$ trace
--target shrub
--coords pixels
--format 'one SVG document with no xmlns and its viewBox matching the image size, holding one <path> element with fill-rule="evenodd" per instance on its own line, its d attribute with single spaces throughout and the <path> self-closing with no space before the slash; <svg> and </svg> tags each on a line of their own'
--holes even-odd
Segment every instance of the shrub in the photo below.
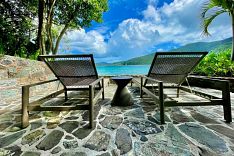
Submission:
<svg viewBox="0 0 234 156">
<path fill-rule="evenodd" d="M 230 61 L 231 49 L 226 49 L 217 53 L 215 52 L 210 52 L 200 63 L 195 69 L 194 72 L 194 74 L 208 76 L 234 76 L 234 62 Z"/>
</svg>

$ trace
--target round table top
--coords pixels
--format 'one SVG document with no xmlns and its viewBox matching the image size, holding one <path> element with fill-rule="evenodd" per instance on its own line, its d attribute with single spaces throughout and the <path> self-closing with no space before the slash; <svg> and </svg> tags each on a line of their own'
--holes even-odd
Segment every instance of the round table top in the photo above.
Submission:
<svg viewBox="0 0 234 156">
<path fill-rule="evenodd" d="M 130 80 L 134 77 L 126 76 L 117 76 L 115 77 L 111 77 L 112 80 Z"/>
</svg>

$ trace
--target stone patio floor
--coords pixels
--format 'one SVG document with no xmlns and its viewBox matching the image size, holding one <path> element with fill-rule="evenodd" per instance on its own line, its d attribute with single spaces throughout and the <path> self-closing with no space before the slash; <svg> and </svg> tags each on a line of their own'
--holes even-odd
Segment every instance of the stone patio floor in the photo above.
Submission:
<svg viewBox="0 0 234 156">
<path fill-rule="evenodd" d="M 119 155 L 134 156 L 147 156 L 160 155 L 164 156 L 173 155 L 202 155 L 206 156 L 225 155 L 234 155 L 234 123 L 226 124 L 223 119 L 223 112 L 221 106 L 176 107 L 166 109 L 166 124 L 162 125 L 159 124 L 159 115 L 158 106 L 154 104 L 150 98 L 139 99 L 139 88 L 129 85 L 128 88 L 132 95 L 134 100 L 134 105 L 126 107 L 111 107 L 110 103 L 116 88 L 117 87 L 112 84 L 105 88 L 105 100 L 99 100 L 95 106 L 95 126 L 92 130 L 87 128 L 88 122 L 88 111 L 54 112 L 30 112 L 30 125 L 24 129 L 20 129 L 21 115 L 21 111 L 8 112 L 0 115 L 0 155 L 12 155 L 16 156 L 20 155 L 27 156 L 51 155 L 72 156 L 115 156 Z M 84 92 L 73 92 L 68 96 L 72 98 L 69 103 L 74 104 L 86 101 L 84 97 L 88 95 Z M 62 95 L 45 103 L 45 105 L 64 104 L 63 95 Z M 217 91 L 207 90 L 211 93 L 216 94 L 221 94 Z M 234 101 L 234 94 L 231 92 L 232 100 L 232 104 Z M 192 100 L 196 97 L 185 95 Z"/>
</svg>

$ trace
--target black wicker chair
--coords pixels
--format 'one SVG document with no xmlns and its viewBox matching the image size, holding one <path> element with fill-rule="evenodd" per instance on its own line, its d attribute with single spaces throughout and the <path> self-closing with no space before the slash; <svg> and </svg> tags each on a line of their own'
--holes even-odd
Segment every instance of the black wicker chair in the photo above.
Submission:
<svg viewBox="0 0 234 156">
<path fill-rule="evenodd" d="M 45 55 L 39 56 L 39 59 L 43 60 L 48 66 L 58 79 L 45 82 L 42 82 L 35 84 L 23 86 L 22 91 L 22 121 L 22 127 L 28 127 L 29 123 L 28 111 L 56 111 L 79 110 L 89 110 L 89 120 L 90 128 L 94 127 L 93 126 L 93 105 L 102 93 L 102 99 L 104 99 L 104 78 L 98 78 L 97 72 L 92 54 L 87 55 Z M 38 103 L 41 103 L 41 100 L 45 101 L 45 98 L 35 101 L 37 102 L 29 103 L 29 87 L 46 83 L 51 82 L 56 80 L 60 81 L 64 88 L 64 90 L 53 93 L 47 97 L 52 97 L 59 94 L 63 92 L 65 93 L 65 100 L 68 100 L 68 96 L 67 91 L 89 90 L 89 104 L 81 104 L 74 106 L 64 106 L 44 107 L 46 106 L 41 107 Z"/>
<path fill-rule="evenodd" d="M 211 79 L 202 79 L 206 81 L 206 84 L 209 84 L 210 88 L 222 90 L 222 98 L 216 97 L 203 92 L 198 91 L 182 85 L 182 83 L 186 80 L 190 73 L 194 68 L 205 56 L 208 52 L 156 52 L 154 58 L 147 76 L 142 76 L 139 83 L 136 78 L 132 80 L 140 87 L 140 97 L 142 98 L 144 93 L 148 94 L 156 102 L 154 103 L 159 103 L 160 115 L 161 124 L 165 124 L 164 117 L 164 107 L 183 106 L 199 106 L 218 105 L 222 105 L 224 110 L 224 119 L 228 122 L 232 121 L 229 83 L 228 81 L 215 80 Z M 204 97 L 206 99 L 203 101 L 187 101 L 179 100 L 180 90 L 196 94 L 196 95 Z M 177 89 L 175 97 L 165 94 L 165 89 L 170 89 L 173 88 Z M 193 77 L 193 80 L 200 78 Z M 197 86 L 202 87 L 198 82 Z"/>
</svg>

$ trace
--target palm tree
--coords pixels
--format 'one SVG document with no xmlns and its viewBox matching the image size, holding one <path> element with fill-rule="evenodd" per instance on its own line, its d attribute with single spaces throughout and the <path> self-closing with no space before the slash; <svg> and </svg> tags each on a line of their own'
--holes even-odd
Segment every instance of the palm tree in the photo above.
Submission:
<svg viewBox="0 0 234 156">
<path fill-rule="evenodd" d="M 209 26 L 215 18 L 221 14 L 226 13 L 228 13 L 231 18 L 232 22 L 232 37 L 234 37 L 234 0 L 209 0 L 209 1 L 205 3 L 202 9 L 201 15 L 203 23 L 202 25 L 203 29 L 203 33 L 206 35 L 210 35 L 208 31 L 208 28 Z M 232 51 L 231 60 L 234 61 L 234 40 L 233 38 L 232 47 Z"/>
</svg>

